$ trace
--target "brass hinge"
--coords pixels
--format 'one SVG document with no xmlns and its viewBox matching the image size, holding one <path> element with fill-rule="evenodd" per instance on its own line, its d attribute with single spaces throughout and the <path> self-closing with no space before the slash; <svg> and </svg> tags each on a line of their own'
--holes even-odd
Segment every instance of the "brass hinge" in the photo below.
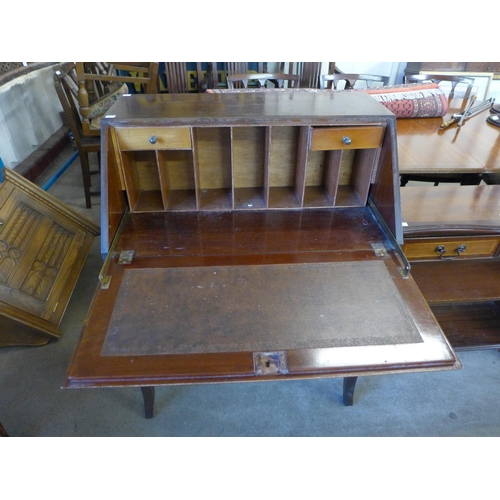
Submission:
<svg viewBox="0 0 500 500">
<path fill-rule="evenodd" d="M 376 256 L 379 257 L 384 257 L 388 255 L 387 250 L 383 244 L 381 243 L 372 243 L 371 245 L 373 249 Z"/>
<path fill-rule="evenodd" d="M 125 265 L 131 264 L 135 251 L 133 250 L 124 250 L 126 251 L 121 251 L 119 255 L 118 264 Z"/>
<path fill-rule="evenodd" d="M 116 255 L 114 250 L 117 244 L 118 239 L 126 220 L 126 213 L 122 217 L 117 230 L 112 241 L 99 275 L 99 280 L 101 284 L 101 289 L 108 289 L 110 285 L 111 277 L 107 273 L 112 259 Z"/>
<path fill-rule="evenodd" d="M 121 251 L 118 258 L 118 264 L 122 265 L 126 265 L 131 264 L 135 251 L 133 250 L 127 250 L 125 251 Z M 110 285 L 111 276 L 107 275 L 101 270 L 100 278 L 101 288 L 104 289 L 108 289 Z M 111 252 L 109 252 L 102 270 L 107 270 L 109 266 L 109 261 L 113 255 Z"/>
<path fill-rule="evenodd" d="M 382 228 L 386 236 L 394 249 L 396 255 L 401 265 L 399 271 L 403 279 L 409 278 L 411 266 L 409 262 L 395 237 L 377 208 L 373 201 L 369 197 L 368 203 L 375 217 Z"/>
</svg>

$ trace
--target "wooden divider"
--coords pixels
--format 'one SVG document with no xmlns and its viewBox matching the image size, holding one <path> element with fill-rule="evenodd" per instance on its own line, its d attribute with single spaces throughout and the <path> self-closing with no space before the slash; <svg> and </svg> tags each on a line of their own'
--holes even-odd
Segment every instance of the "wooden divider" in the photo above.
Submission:
<svg viewBox="0 0 500 500">
<path fill-rule="evenodd" d="M 365 206 L 384 131 L 384 126 L 333 127 L 295 126 L 171 127 L 139 129 L 132 134 L 126 129 L 117 129 L 116 136 L 120 151 L 119 159 L 131 212 L 150 212 L 170 210 L 229 210 L 337 207 Z"/>
</svg>

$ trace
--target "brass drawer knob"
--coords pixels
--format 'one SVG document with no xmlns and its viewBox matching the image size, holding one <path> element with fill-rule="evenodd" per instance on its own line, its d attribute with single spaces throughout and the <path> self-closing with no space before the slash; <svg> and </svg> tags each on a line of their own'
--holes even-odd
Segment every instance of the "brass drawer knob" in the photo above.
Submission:
<svg viewBox="0 0 500 500">
<path fill-rule="evenodd" d="M 346 136 L 344 136 L 342 140 L 345 145 L 350 145 L 352 143 L 352 139 L 350 137 Z"/>
<path fill-rule="evenodd" d="M 152 144 L 156 144 L 157 140 L 157 137 L 155 136 L 151 136 L 149 140 L 150 143 Z"/>
</svg>

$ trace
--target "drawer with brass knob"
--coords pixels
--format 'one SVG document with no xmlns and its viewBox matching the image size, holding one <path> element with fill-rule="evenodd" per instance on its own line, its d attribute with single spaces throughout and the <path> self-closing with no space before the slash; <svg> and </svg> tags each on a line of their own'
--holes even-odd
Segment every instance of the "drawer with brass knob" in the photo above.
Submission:
<svg viewBox="0 0 500 500">
<path fill-rule="evenodd" d="M 310 149 L 313 151 L 320 151 L 346 149 L 370 149 L 380 147 L 382 140 L 384 131 L 384 127 L 380 126 L 362 126 L 358 127 L 313 127 L 311 133 L 311 144 Z"/>
<path fill-rule="evenodd" d="M 147 127 L 145 128 L 118 128 L 117 133 L 120 149 L 124 151 L 139 150 L 184 149 L 191 149 L 192 145 L 190 127 L 167 127 L 157 128 Z"/>
<path fill-rule="evenodd" d="M 428 259 L 442 260 L 495 257 L 497 253 L 500 241 L 499 236 L 491 237 L 472 238 L 468 237 L 458 238 L 438 238 L 416 239 L 406 240 L 402 247 L 403 251 L 409 260 L 430 260 Z"/>
</svg>

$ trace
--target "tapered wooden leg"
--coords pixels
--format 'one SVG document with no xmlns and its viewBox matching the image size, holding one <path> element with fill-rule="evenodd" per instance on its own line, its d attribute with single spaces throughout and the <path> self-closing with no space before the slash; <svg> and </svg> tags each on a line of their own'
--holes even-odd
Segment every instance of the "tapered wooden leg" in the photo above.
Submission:
<svg viewBox="0 0 500 500">
<path fill-rule="evenodd" d="M 345 377 L 343 380 L 343 398 L 345 406 L 353 406 L 353 398 L 355 386 L 357 381 L 358 377 Z"/>
<path fill-rule="evenodd" d="M 155 391 L 155 387 L 141 387 L 144 403 L 145 414 L 145 418 L 152 418 L 154 411 Z"/>
<path fill-rule="evenodd" d="M 6 431 L 0 422 L 0 437 L 9 437 Z"/>
</svg>

